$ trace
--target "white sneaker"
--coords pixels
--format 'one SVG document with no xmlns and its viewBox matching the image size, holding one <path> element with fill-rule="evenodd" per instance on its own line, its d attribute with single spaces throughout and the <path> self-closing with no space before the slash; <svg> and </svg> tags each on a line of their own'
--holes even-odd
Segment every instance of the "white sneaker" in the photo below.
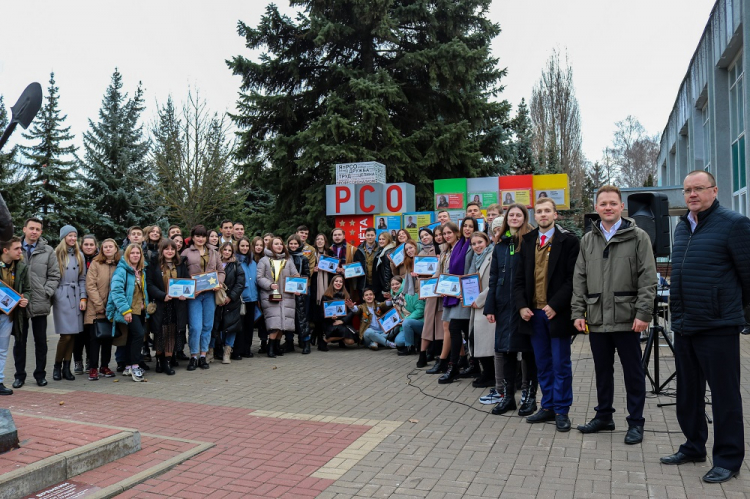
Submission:
<svg viewBox="0 0 750 499">
<path fill-rule="evenodd" d="M 134 382 L 142 382 L 143 380 L 143 370 L 139 367 L 135 367 L 131 369 L 131 375 Z"/>
<path fill-rule="evenodd" d="M 129 367 L 127 367 L 123 370 L 122 375 L 125 376 L 130 376 L 131 374 L 131 368 Z"/>
<path fill-rule="evenodd" d="M 489 389 L 489 393 L 479 398 L 480 403 L 486 405 L 494 404 L 499 403 L 502 399 L 501 395 L 497 392 L 494 387 Z"/>
<path fill-rule="evenodd" d="M 387 347 L 392 349 L 396 349 L 397 347 L 397 346 L 394 342 L 388 341 L 387 340 L 386 345 Z"/>
<path fill-rule="evenodd" d="M 378 344 L 374 342 L 371 342 L 371 344 L 369 346 L 370 349 L 373 350 L 378 350 Z"/>
</svg>

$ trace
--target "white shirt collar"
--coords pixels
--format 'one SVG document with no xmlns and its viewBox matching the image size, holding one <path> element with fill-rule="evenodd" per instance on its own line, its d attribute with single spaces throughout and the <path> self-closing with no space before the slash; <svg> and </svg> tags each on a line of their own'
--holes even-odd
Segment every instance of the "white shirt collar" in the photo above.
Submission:
<svg viewBox="0 0 750 499">
<path fill-rule="evenodd" d="M 539 233 L 540 238 L 542 235 L 546 236 L 547 240 L 548 240 L 553 237 L 555 231 L 555 227 L 553 224 L 552 226 L 548 231 L 543 233 L 540 228 Z"/>
<path fill-rule="evenodd" d="M 622 223 L 622 218 L 621 218 L 616 222 L 615 222 L 610 230 L 605 229 L 604 225 L 600 223 L 600 227 L 605 238 L 608 241 L 613 237 L 620 227 Z"/>
<path fill-rule="evenodd" d="M 691 228 L 691 232 L 694 232 L 696 228 L 698 222 L 695 218 L 693 212 L 688 211 L 687 218 L 690 224 Z"/>
</svg>

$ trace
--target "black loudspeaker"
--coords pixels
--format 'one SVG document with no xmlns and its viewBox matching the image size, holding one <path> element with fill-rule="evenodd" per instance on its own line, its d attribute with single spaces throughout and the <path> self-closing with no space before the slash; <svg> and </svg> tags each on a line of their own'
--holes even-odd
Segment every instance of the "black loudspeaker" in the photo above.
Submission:
<svg viewBox="0 0 750 499">
<path fill-rule="evenodd" d="M 670 257 L 670 232 L 669 205 L 667 196 L 663 193 L 645 192 L 632 194 L 628 198 L 628 214 L 635 222 L 637 226 L 644 230 L 650 236 L 655 257 Z"/>
<path fill-rule="evenodd" d="M 588 214 L 584 214 L 584 234 L 590 232 L 593 226 L 596 222 L 600 220 L 600 216 L 596 213 L 590 213 Z"/>
</svg>

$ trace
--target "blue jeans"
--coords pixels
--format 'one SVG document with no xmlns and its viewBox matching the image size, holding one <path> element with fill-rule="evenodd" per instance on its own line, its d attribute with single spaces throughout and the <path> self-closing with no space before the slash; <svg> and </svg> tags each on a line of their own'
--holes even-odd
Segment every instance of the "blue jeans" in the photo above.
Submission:
<svg viewBox="0 0 750 499">
<path fill-rule="evenodd" d="M 224 340 L 225 346 L 227 346 L 233 348 L 234 346 L 235 341 L 237 332 L 227 333 L 226 331 L 224 334 Z"/>
<path fill-rule="evenodd" d="M 216 305 L 213 291 L 206 291 L 195 297 L 195 299 L 188 301 L 188 312 L 189 334 L 188 341 L 191 355 L 197 355 L 201 352 L 208 352 Z"/>
<path fill-rule="evenodd" d="M 2 383 L 4 379 L 4 372 L 10 341 L 10 339 L 13 327 L 13 323 L 8 315 L 0 314 L 0 383 Z M 17 316 L 25 312 L 22 308 L 18 307 L 17 311 L 15 312 Z M 18 316 L 15 320 L 22 320 Z"/>
<path fill-rule="evenodd" d="M 533 330 L 531 341 L 537 366 L 539 387 L 542 391 L 541 409 L 553 410 L 557 414 L 568 414 L 573 399 L 572 386 L 572 371 L 570 337 L 551 338 L 549 334 L 550 328 L 550 321 L 541 309 L 533 309 L 534 314 L 530 319 Z"/>
<path fill-rule="evenodd" d="M 366 347 L 373 343 L 373 342 L 382 346 L 387 346 L 387 338 L 386 334 L 382 331 L 377 331 L 371 328 L 367 328 L 363 336 Z"/>
<path fill-rule="evenodd" d="M 407 318 L 402 322 L 401 330 L 396 337 L 395 342 L 398 347 L 408 347 L 415 346 L 416 338 L 421 338 L 421 334 L 423 329 L 424 323 L 422 320 L 416 320 Z"/>
</svg>

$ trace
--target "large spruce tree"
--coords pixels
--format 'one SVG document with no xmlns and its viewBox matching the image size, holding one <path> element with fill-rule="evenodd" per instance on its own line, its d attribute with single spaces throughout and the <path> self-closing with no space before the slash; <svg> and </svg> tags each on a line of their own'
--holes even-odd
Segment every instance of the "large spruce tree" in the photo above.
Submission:
<svg viewBox="0 0 750 499">
<path fill-rule="evenodd" d="M 86 204 L 88 208 L 85 217 L 88 226 L 99 237 L 123 237 L 130 226 L 156 222 L 158 214 L 154 213 L 150 195 L 146 187 L 152 177 L 147 160 L 150 145 L 144 135 L 140 117 L 143 110 L 143 91 L 140 83 L 131 99 L 123 90 L 122 76 L 116 68 L 102 102 L 98 122 L 89 121 L 89 130 L 83 134 L 85 154 L 82 164 L 83 175 L 81 179 L 86 189 Z"/>
<path fill-rule="evenodd" d="M 239 21 L 238 30 L 248 49 L 264 51 L 257 62 L 236 55 L 227 65 L 243 79 L 237 114 L 233 116 L 241 139 L 237 154 L 244 170 L 243 180 L 252 189 L 261 186 L 276 198 L 276 207 L 268 216 L 268 228 L 288 230 L 304 220 L 317 229 L 324 229 L 325 184 L 333 183 L 335 163 L 373 160 L 385 163 L 389 182 L 405 181 L 416 185 L 418 208 L 432 209 L 432 179 L 483 176 L 507 172 L 512 154 L 508 129 L 509 104 L 495 99 L 501 90 L 499 82 L 505 73 L 490 54 L 490 41 L 501 31 L 485 17 L 491 0 L 334 0 L 327 2 L 291 0 L 291 5 L 303 9 L 295 21 L 282 14 L 271 4 L 255 29 Z"/>
<path fill-rule="evenodd" d="M 30 145 L 20 147 L 24 160 L 24 166 L 29 173 L 28 184 L 27 208 L 32 213 L 41 217 L 45 226 L 46 237 L 53 243 L 57 242 L 60 228 L 68 224 L 76 226 L 79 231 L 83 228 L 80 217 L 79 201 L 80 189 L 76 183 L 76 148 L 71 142 L 75 138 L 70 132 L 70 127 L 62 126 L 68 115 L 62 115 L 59 106 L 59 89 L 56 84 L 53 71 L 50 76 L 45 102 L 28 132 L 22 135 Z"/>
<path fill-rule="evenodd" d="M 14 224 L 17 227 L 21 226 L 28 215 L 32 213 L 28 206 L 28 173 L 21 168 L 15 160 L 18 146 L 10 147 L 7 143 L 3 152 L 0 152 L 0 193 L 3 197 L 13 218 Z M 3 95 L 0 95 L 0 133 L 5 130 L 9 122 L 7 109 L 5 107 Z"/>
</svg>

